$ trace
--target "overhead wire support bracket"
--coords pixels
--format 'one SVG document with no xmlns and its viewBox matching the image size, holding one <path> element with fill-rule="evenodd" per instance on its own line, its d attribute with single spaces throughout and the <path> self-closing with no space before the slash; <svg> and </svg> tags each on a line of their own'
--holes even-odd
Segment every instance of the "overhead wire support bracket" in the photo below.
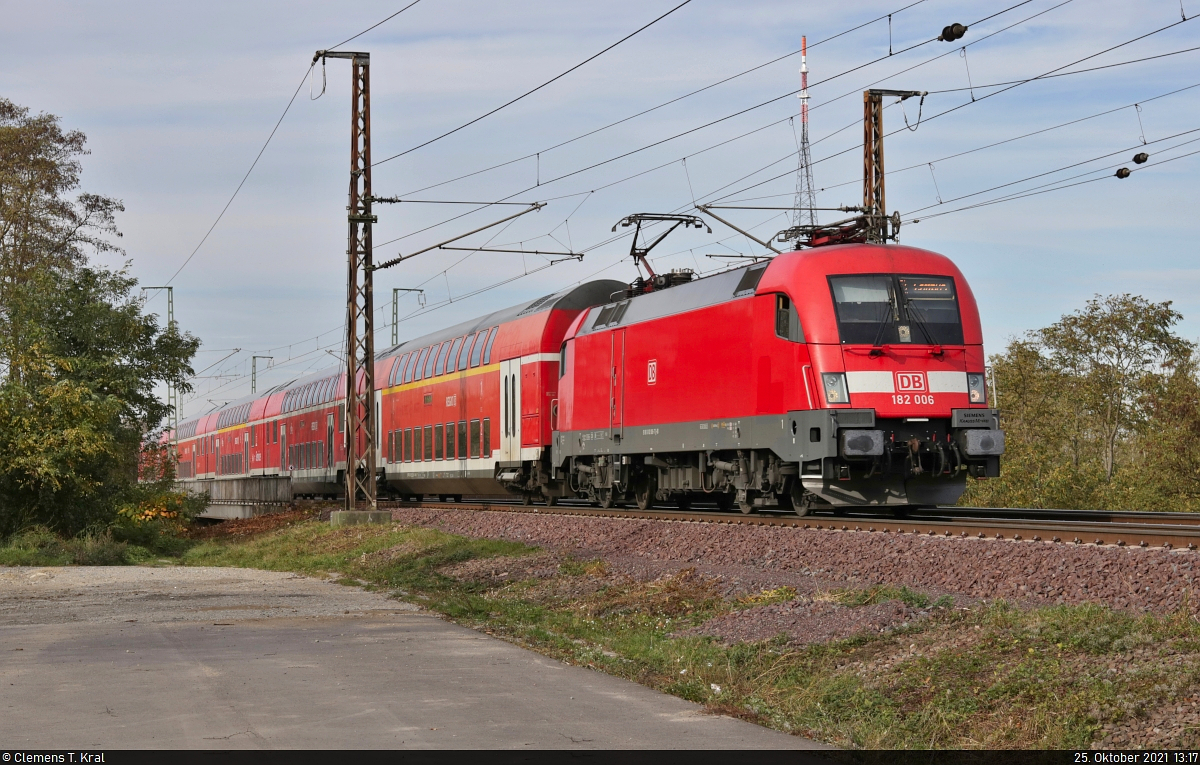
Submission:
<svg viewBox="0 0 1200 765">
<path fill-rule="evenodd" d="M 723 218 L 712 212 L 713 207 L 706 205 L 697 205 L 696 208 L 705 214 L 717 220 L 741 234 L 777 254 L 781 254 L 782 251 L 758 238 L 741 228 L 731 223 Z"/>
<path fill-rule="evenodd" d="M 562 256 L 563 260 L 572 259 L 582 261 L 584 257 L 584 253 L 554 251 L 526 250 L 482 247 L 466 247 L 442 246 L 438 249 L 457 251 L 482 252 L 507 253 L 513 253 L 527 255 L 550 256 Z M 556 263 L 563 261 L 551 261 Z"/>
<path fill-rule="evenodd" d="M 517 218 L 529 213 L 537 211 L 546 206 L 544 202 L 530 203 L 529 208 L 515 214 L 436 244 L 406 255 L 401 254 L 392 259 L 371 267 L 371 271 L 389 268 L 413 257 L 437 249 L 445 249 L 445 246 L 459 240 Z"/>
</svg>

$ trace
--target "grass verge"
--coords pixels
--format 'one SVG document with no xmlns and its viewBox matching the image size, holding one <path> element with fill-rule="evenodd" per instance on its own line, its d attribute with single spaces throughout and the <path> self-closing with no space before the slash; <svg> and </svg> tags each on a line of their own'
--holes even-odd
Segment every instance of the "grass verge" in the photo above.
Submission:
<svg viewBox="0 0 1200 765">
<path fill-rule="evenodd" d="M 851 609 L 894 600 L 929 614 L 910 627 L 817 645 L 796 645 L 783 638 L 727 645 L 709 637 L 677 636 L 683 631 L 730 612 L 772 607 L 798 597 L 787 586 L 733 599 L 723 598 L 712 580 L 687 569 L 656 582 L 639 582 L 613 574 L 604 561 L 564 559 L 517 543 L 455 536 L 432 529 L 394 525 L 338 528 L 296 514 L 229 534 L 201 533 L 175 559 L 187 565 L 241 566 L 339 577 L 343 583 L 375 589 L 421 605 L 458 622 L 562 660 L 620 676 L 702 704 L 712 710 L 848 748 L 1086 748 L 1092 745 L 1198 748 L 1200 736 L 1200 627 L 1185 609 L 1168 616 L 1136 616 L 1093 605 L 1022 608 L 998 601 L 963 609 L 900 586 L 837 590 L 817 597 Z M 21 555 L 38 557 L 37 564 L 81 562 L 79 549 L 55 548 L 49 539 L 29 537 L 0 550 L 0 563 L 22 563 Z"/>
</svg>

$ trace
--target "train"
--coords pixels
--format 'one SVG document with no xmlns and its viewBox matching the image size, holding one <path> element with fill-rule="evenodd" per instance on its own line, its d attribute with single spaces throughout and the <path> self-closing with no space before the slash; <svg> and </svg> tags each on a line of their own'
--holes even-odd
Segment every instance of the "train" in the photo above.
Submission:
<svg viewBox="0 0 1200 765">
<path fill-rule="evenodd" d="M 954 504 L 970 481 L 998 476 L 1005 443 L 998 410 L 989 399 L 979 308 L 964 276 L 949 258 L 927 250 L 895 244 L 851 243 L 794 251 L 701 277 L 685 269 L 629 284 L 613 280 L 590 281 L 396 345 L 375 355 L 376 473 L 379 496 L 405 500 L 502 495 L 552 505 L 563 499 L 584 500 L 601 507 L 712 504 L 725 511 L 809 513 Z M 167 432 L 179 484 L 231 503 L 345 495 L 345 370 L 328 369 L 223 406 Z"/>
</svg>

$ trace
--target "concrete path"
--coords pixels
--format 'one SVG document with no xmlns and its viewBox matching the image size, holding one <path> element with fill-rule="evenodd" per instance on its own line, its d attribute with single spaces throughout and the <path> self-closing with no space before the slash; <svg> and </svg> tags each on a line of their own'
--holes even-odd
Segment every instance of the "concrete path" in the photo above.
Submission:
<svg viewBox="0 0 1200 765">
<path fill-rule="evenodd" d="M 565 665 L 466 628 L 459 627 L 384 596 L 311 578 L 245 569 L 197 568 L 78 568 L 0 568 L 0 739 L 7 748 L 317 748 L 819 748 L 816 743 L 730 718 L 705 714 L 700 706 L 601 673 Z"/>
</svg>

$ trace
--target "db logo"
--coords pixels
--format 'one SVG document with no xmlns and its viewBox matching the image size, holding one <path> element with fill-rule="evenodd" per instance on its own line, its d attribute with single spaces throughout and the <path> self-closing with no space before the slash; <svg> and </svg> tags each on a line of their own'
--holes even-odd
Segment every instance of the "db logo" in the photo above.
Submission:
<svg viewBox="0 0 1200 765">
<path fill-rule="evenodd" d="M 657 360 L 649 360 L 647 368 L 647 384 L 652 385 L 656 384 L 657 374 Z"/>
<path fill-rule="evenodd" d="M 896 390 L 907 392 L 923 392 L 927 390 L 925 374 L 922 372 L 896 372 Z"/>
</svg>

